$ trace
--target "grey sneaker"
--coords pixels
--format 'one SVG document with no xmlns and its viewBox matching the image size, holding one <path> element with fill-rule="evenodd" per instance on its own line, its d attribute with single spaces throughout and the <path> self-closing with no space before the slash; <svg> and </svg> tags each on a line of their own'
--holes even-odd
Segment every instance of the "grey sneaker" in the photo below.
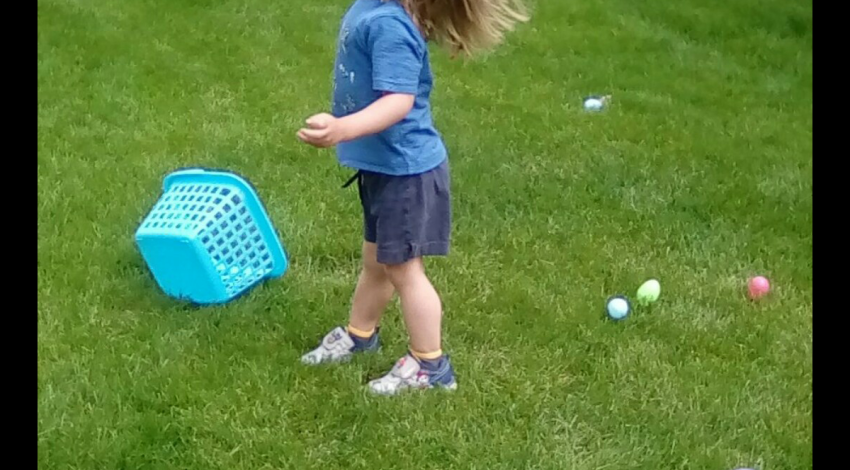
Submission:
<svg viewBox="0 0 850 470">
<path fill-rule="evenodd" d="M 368 387 L 372 392 L 383 395 L 394 395 L 406 389 L 418 389 L 441 388 L 453 391 L 457 389 L 457 384 L 454 371 L 447 356 L 443 356 L 440 361 L 430 367 L 426 367 L 410 354 L 408 354 L 398 360 L 389 373 L 382 377 L 369 382 Z"/>
<path fill-rule="evenodd" d="M 377 332 L 373 337 L 368 340 L 353 339 L 343 327 L 336 327 L 323 338 L 321 344 L 315 349 L 307 353 L 301 357 L 301 363 L 309 365 L 315 365 L 327 363 L 334 363 L 349 361 L 355 352 L 370 351 L 378 350 L 380 346 Z"/>
</svg>

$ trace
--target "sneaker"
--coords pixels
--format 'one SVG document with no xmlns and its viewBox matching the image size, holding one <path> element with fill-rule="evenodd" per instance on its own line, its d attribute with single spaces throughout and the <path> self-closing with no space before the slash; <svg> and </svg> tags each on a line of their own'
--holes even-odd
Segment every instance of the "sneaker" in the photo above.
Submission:
<svg viewBox="0 0 850 470">
<path fill-rule="evenodd" d="M 406 389 L 418 389 L 441 388 L 449 390 L 457 390 L 457 384 L 454 371 L 448 357 L 444 356 L 433 365 L 429 364 L 423 364 L 410 354 L 408 354 L 398 360 L 389 373 L 378 379 L 369 382 L 368 387 L 372 392 L 383 395 L 394 395 Z"/>
<path fill-rule="evenodd" d="M 366 340 L 358 338 L 352 338 L 343 327 L 336 327 L 324 337 L 320 345 L 315 349 L 307 353 L 301 357 L 301 363 L 309 365 L 315 365 L 327 363 L 334 363 L 349 361 L 355 352 L 375 351 L 380 348 L 379 340 L 377 331 L 370 339 Z"/>
</svg>

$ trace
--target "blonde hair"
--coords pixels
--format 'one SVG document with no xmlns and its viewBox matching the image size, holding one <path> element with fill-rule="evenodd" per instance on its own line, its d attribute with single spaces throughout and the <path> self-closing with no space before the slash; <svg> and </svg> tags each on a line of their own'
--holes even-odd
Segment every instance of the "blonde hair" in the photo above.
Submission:
<svg viewBox="0 0 850 470">
<path fill-rule="evenodd" d="M 407 10 L 426 38 L 446 47 L 454 54 L 462 53 L 468 55 L 491 48 L 501 43 L 506 32 L 512 31 L 516 23 L 528 21 L 526 10 L 521 0 L 397 0 Z"/>
</svg>

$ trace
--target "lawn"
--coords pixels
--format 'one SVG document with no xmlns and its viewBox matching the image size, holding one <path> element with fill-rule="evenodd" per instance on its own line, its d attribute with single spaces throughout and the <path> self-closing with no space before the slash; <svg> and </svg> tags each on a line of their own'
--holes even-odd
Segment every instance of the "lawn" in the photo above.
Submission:
<svg viewBox="0 0 850 470">
<path fill-rule="evenodd" d="M 306 368 L 297 359 L 332 326 L 344 323 L 357 272 L 361 227 L 356 191 L 339 187 L 351 173 L 337 165 L 332 152 L 305 147 L 294 136 L 305 116 L 328 109 L 336 29 L 346 1 L 191 0 L 38 0 L 38 464 L 40 469 L 652 469 L 724 470 L 744 466 L 768 470 L 812 469 L 812 6 L 800 0 L 705 1 L 536 0 L 533 21 L 511 35 L 505 47 L 474 61 L 453 60 L 434 47 L 435 117 L 451 152 L 455 221 L 452 256 L 428 262 L 430 272 L 445 301 L 445 345 L 459 374 L 458 393 L 414 393 L 387 399 L 366 394 L 364 382 L 384 373 L 405 350 L 406 338 L 397 305 L 384 317 L 384 351 L 340 367 Z M 255 183 L 292 259 L 288 273 L 227 306 L 193 309 L 160 293 L 134 245 L 133 232 L 160 194 L 163 175 L 185 165 L 235 169 Z M 662 281 L 661 300 L 616 324 L 603 317 L 604 300 L 614 293 L 630 294 L 651 276 Z M 750 303 L 743 294 L 747 277 L 769 275 L 775 289 L 764 302 Z M 603 113 L 583 113 L 583 96 L 610 92 L 612 105 Z"/>
</svg>

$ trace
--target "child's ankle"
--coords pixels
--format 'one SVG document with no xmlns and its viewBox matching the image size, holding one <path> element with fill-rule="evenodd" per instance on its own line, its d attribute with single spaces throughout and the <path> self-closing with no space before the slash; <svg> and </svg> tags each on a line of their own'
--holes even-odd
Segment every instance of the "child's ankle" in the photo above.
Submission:
<svg viewBox="0 0 850 470">
<path fill-rule="evenodd" d="M 364 339 L 364 340 L 372 338 L 376 332 L 377 328 L 374 328 L 370 330 L 362 330 L 354 327 L 349 324 L 346 328 L 347 333 L 354 338 Z"/>
<path fill-rule="evenodd" d="M 355 328 L 349 325 L 346 328 L 347 333 L 354 343 L 356 350 L 366 349 L 372 345 L 377 339 L 377 328 L 374 328 L 370 331 L 366 331 Z"/>
<path fill-rule="evenodd" d="M 421 365 L 427 369 L 434 369 L 438 368 L 445 356 L 444 355 L 441 349 L 434 351 L 426 353 L 420 352 L 410 349 L 410 352 L 416 359 Z"/>
</svg>

